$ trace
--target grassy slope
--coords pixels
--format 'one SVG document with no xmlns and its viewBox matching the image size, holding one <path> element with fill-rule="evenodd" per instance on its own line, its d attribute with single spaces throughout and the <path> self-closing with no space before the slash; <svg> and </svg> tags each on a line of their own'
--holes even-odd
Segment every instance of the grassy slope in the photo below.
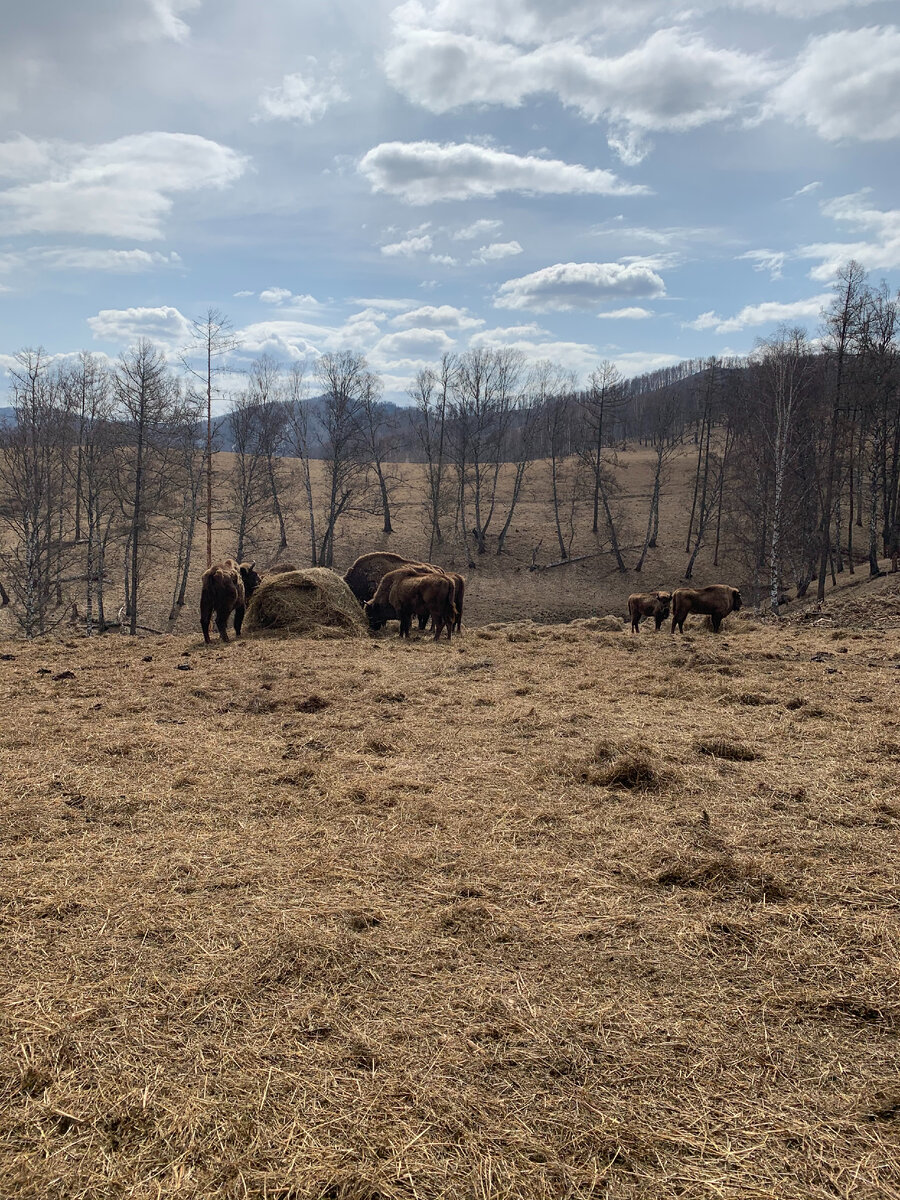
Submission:
<svg viewBox="0 0 900 1200">
<path fill-rule="evenodd" d="M 881 580 L 876 594 L 894 632 L 861 628 L 764 627 L 732 617 L 722 637 L 604 634 L 583 626 L 481 628 L 447 643 L 269 641 L 203 649 L 196 637 L 2 645 L 0 767 L 5 784 L 0 890 L 3 901 L 0 1194 L 44 1200 L 107 1197 L 516 1198 L 689 1196 L 878 1199 L 900 1196 L 898 833 L 897 586 Z"/>
</svg>

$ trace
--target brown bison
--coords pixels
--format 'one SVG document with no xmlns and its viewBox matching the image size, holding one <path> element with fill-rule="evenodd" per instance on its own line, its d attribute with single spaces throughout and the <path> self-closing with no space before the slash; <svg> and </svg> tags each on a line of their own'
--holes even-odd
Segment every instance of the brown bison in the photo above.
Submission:
<svg viewBox="0 0 900 1200">
<path fill-rule="evenodd" d="M 700 589 L 676 589 L 672 596 L 673 616 L 671 630 L 673 635 L 677 627 L 682 634 L 685 618 L 690 614 L 708 615 L 711 620 L 713 631 L 718 633 L 723 619 L 733 611 L 737 611 L 743 606 L 739 590 L 728 585 L 716 584 Z"/>
<path fill-rule="evenodd" d="M 446 626 L 449 641 L 457 615 L 455 603 L 455 585 L 452 579 L 442 572 L 427 571 L 423 573 L 412 564 L 389 573 L 383 578 L 375 595 L 364 607 L 371 626 L 376 627 L 394 615 L 400 619 L 400 637 L 409 636 L 413 617 L 433 619 L 436 641 Z"/>
<path fill-rule="evenodd" d="M 378 551 L 365 554 L 357 558 L 344 576 L 344 580 L 360 604 L 364 605 L 372 599 L 384 575 L 403 565 L 417 564 L 417 560 L 409 559 L 394 553 Z"/>
<path fill-rule="evenodd" d="M 631 621 L 632 633 L 638 633 L 641 620 L 645 617 L 653 617 L 655 621 L 655 627 L 658 632 L 664 620 L 668 618 L 670 613 L 671 593 L 664 591 L 659 591 L 648 593 L 634 593 L 628 597 L 628 611 Z"/>
<path fill-rule="evenodd" d="M 455 606 L 458 613 L 453 627 L 456 632 L 461 632 L 461 626 L 466 582 L 463 576 L 454 572 L 444 571 L 440 568 L 433 568 L 436 574 L 445 574 L 455 582 Z M 427 615 L 419 617 L 419 629 L 424 630 L 427 624 L 428 619 Z"/>
<path fill-rule="evenodd" d="M 209 628 L 213 612 L 216 617 L 216 624 L 222 641 L 228 643 L 227 624 L 230 613 L 234 612 L 234 629 L 236 637 L 240 634 L 247 603 L 260 582 L 260 578 L 255 569 L 255 564 L 239 563 L 232 559 L 227 559 L 204 572 L 201 582 L 201 625 L 205 643 L 210 644 Z"/>
<path fill-rule="evenodd" d="M 386 573 L 382 578 L 372 598 L 364 604 L 364 611 L 371 630 L 378 631 L 387 621 L 399 619 L 399 612 L 390 600 L 393 586 L 402 579 L 433 574 L 444 574 L 440 569 L 427 564 L 408 562 Z"/>
</svg>

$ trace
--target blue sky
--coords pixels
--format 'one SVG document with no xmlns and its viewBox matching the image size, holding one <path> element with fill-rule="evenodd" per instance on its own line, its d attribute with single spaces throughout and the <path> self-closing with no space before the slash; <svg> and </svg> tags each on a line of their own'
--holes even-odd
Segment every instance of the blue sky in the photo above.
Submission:
<svg viewBox="0 0 900 1200">
<path fill-rule="evenodd" d="M 836 268 L 852 255 L 895 289 L 900 281 L 900 34 L 897 3 L 829 0 L 701 0 L 683 9 L 666 0 L 427 0 L 309 3 L 298 0 L 32 0 L 6 16 L 0 57 L 0 365 L 21 347 L 42 345 L 53 355 L 89 350 L 114 356 L 140 336 L 151 336 L 174 357 L 188 339 L 190 321 L 214 305 L 229 316 L 242 341 L 230 364 L 237 373 L 262 351 L 312 365 L 320 353 L 347 348 L 364 352 L 392 398 L 400 400 L 418 368 L 474 345 L 517 346 L 531 359 L 554 359 L 583 378 L 606 358 L 628 375 L 690 357 L 747 352 L 782 321 L 815 328 Z"/>
</svg>

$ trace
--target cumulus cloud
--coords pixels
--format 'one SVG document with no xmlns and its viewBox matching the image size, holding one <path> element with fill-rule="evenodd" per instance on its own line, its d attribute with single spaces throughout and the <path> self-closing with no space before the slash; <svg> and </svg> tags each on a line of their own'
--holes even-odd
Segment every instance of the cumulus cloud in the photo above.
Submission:
<svg viewBox="0 0 900 1200">
<path fill-rule="evenodd" d="M 382 255 L 389 257 L 414 257 L 418 254 L 428 252 L 433 245 L 431 235 L 424 235 L 409 237 L 398 242 L 382 245 L 381 250 Z"/>
<path fill-rule="evenodd" d="M 160 239 L 163 235 L 162 222 L 172 208 L 172 195 L 202 189 L 227 187 L 244 173 L 248 160 L 227 147 L 193 134 L 151 132 L 124 137 L 112 142 L 91 146 L 60 142 L 31 142 L 24 138 L 0 145 L 0 162 L 9 176 L 21 181 L 0 192 L 0 231 L 7 233 L 73 233 L 142 240 Z"/>
<path fill-rule="evenodd" d="M 863 236 L 854 241 L 813 243 L 801 246 L 796 253 L 798 257 L 821 260 L 809 271 L 810 277 L 818 281 L 829 281 L 850 258 L 856 259 L 868 271 L 885 271 L 900 268 L 900 208 L 884 210 L 874 207 L 866 190 L 832 199 L 821 204 L 823 214 L 845 224 Z"/>
<path fill-rule="evenodd" d="M 712 330 L 717 334 L 725 334 L 740 331 L 750 327 L 815 320 L 832 297 L 826 292 L 803 300 L 788 302 L 769 301 L 743 307 L 734 317 L 724 318 L 711 311 L 702 314 L 692 322 L 687 323 L 687 327 L 702 331 Z"/>
<path fill-rule="evenodd" d="M 497 242 L 482 246 L 473 256 L 471 263 L 487 263 L 518 255 L 524 251 L 519 241 L 514 240 L 509 242 L 501 243 Z"/>
<path fill-rule="evenodd" d="M 472 317 L 466 309 L 448 305 L 421 306 L 404 313 L 394 318 L 392 323 L 399 326 L 413 326 L 423 329 L 474 329 L 485 324 L 484 320 Z"/>
<path fill-rule="evenodd" d="M 252 354 L 269 353 L 280 359 L 288 361 L 313 361 L 320 355 L 320 348 L 330 348 L 334 338 L 334 331 L 312 326 L 305 322 L 286 320 L 277 320 L 252 323 L 238 331 L 242 352 Z"/>
<path fill-rule="evenodd" d="M 265 289 L 259 293 L 259 300 L 264 303 L 280 304 L 291 297 L 291 290 L 280 287 L 273 287 Z"/>
<path fill-rule="evenodd" d="M 629 195 L 646 194 L 649 188 L 623 182 L 612 172 L 530 155 L 522 156 L 473 143 L 441 144 L 427 141 L 411 143 L 395 142 L 383 143 L 368 151 L 359 164 L 359 170 L 375 191 L 396 195 L 408 203 L 419 205 L 441 201 L 491 197 L 509 191 L 543 194 L 584 193 L 606 195 Z"/>
<path fill-rule="evenodd" d="M 481 237 L 490 236 L 500 230 L 503 224 L 502 220 L 488 219 L 480 219 L 453 232 L 450 236 L 455 240 L 474 240 Z"/>
<path fill-rule="evenodd" d="M 380 359 L 401 359 L 409 361 L 434 361 L 454 347 L 455 341 L 441 329 L 420 327 L 408 329 L 385 335 L 373 348 L 373 355 Z"/>
<path fill-rule="evenodd" d="M 514 326 L 491 328 L 474 334 L 470 340 L 470 347 L 505 348 L 521 351 L 528 363 L 536 363 L 549 360 L 583 377 L 597 365 L 598 356 L 597 348 L 591 344 L 555 339 L 551 334 L 534 323 Z"/>
<path fill-rule="evenodd" d="M 259 98 L 260 118 L 296 120 L 309 125 L 322 118 L 332 105 L 348 101 L 350 97 L 335 76 L 336 64 L 323 74 L 316 59 L 309 56 L 305 72 L 285 75 L 279 87 L 266 89 Z"/>
<path fill-rule="evenodd" d="M 615 299 L 652 298 L 663 296 L 666 292 L 663 280 L 655 271 L 641 263 L 566 263 L 553 265 L 524 276 L 506 281 L 499 289 L 494 301 L 496 307 L 540 311 L 589 310 Z"/>
<path fill-rule="evenodd" d="M 599 319 L 628 320 L 640 320 L 652 317 L 654 314 L 651 310 L 638 306 L 629 306 L 596 314 Z"/>
<path fill-rule="evenodd" d="M 772 91 L 771 110 L 794 122 L 806 124 L 827 140 L 853 139 L 865 141 L 880 141 L 900 137 L 900 29 L 893 26 L 840 31 L 813 38 L 800 55 L 790 75 Z"/>
<path fill-rule="evenodd" d="M 763 89 L 777 82 L 779 71 L 762 56 L 713 46 L 702 37 L 677 28 L 657 29 L 643 43 L 616 56 L 602 56 L 578 40 L 545 41 L 528 50 L 509 42 L 437 28 L 397 25 L 397 39 L 384 58 L 388 80 L 411 101 L 437 114 L 478 103 L 518 107 L 529 97 L 548 92 L 589 120 L 604 118 L 612 125 L 617 146 L 633 163 L 641 157 L 640 139 L 629 139 L 626 132 L 684 131 L 734 115 Z"/>
<path fill-rule="evenodd" d="M 192 323 L 178 309 L 171 306 L 104 309 L 88 319 L 87 323 L 95 339 L 114 343 L 122 347 L 130 346 L 142 338 L 147 338 L 170 352 L 185 344 L 192 336 Z"/>
</svg>

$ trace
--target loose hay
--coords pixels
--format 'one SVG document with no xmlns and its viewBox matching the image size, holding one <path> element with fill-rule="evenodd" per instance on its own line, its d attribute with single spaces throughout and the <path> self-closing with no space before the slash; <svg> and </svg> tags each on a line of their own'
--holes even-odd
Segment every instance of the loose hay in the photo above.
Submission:
<svg viewBox="0 0 900 1200">
<path fill-rule="evenodd" d="M 244 629 L 248 635 L 287 634 L 314 638 L 365 637 L 369 633 L 360 605 L 342 578 L 328 568 L 310 568 L 273 574 L 265 578 L 253 595 L 248 606 Z"/>
</svg>

